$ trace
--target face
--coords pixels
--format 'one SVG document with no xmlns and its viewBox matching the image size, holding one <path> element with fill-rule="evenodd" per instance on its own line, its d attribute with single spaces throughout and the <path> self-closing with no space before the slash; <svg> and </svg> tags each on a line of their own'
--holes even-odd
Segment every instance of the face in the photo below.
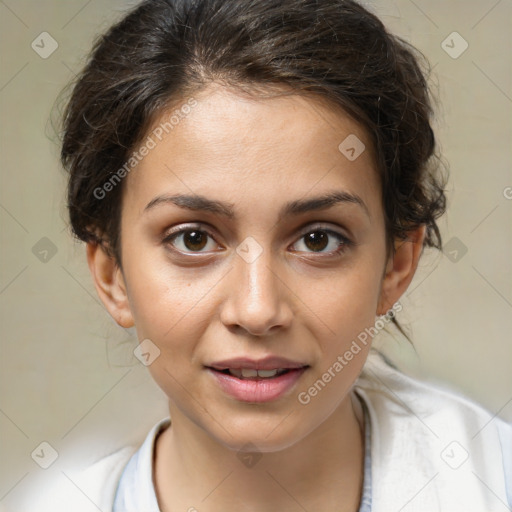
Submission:
<svg viewBox="0 0 512 512">
<path fill-rule="evenodd" d="M 139 340 L 150 339 L 160 352 L 148 369 L 168 397 L 174 424 L 189 422 L 225 446 L 236 449 L 251 441 L 262 451 L 273 451 L 292 445 L 319 427 L 348 396 L 349 390 L 362 369 L 371 343 L 360 344 L 360 351 L 342 365 L 340 358 L 367 327 L 373 326 L 382 301 L 382 287 L 387 261 L 381 192 L 369 138 L 363 129 L 346 115 L 312 99 L 295 95 L 269 99 L 250 98 L 213 86 L 194 96 L 198 104 L 160 141 L 153 135 L 156 144 L 126 178 L 122 207 L 121 236 L 122 271 L 117 274 L 117 306 L 109 309 L 122 325 L 135 324 Z M 346 157 L 338 147 L 348 136 L 355 136 L 367 147 L 356 159 Z M 327 371 L 332 377 L 313 393 L 307 392 Z M 169 119 L 165 113 L 151 130 Z"/>
</svg>

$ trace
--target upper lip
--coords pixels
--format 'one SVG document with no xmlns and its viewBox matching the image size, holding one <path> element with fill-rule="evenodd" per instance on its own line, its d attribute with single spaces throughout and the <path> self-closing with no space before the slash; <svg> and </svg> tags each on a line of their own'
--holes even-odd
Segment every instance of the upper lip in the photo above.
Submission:
<svg viewBox="0 0 512 512">
<path fill-rule="evenodd" d="M 273 370 L 274 369 L 293 369 L 302 368 L 308 366 L 307 364 L 276 356 L 269 356 L 262 359 L 253 359 L 245 357 L 240 357 L 217 361 L 207 365 L 207 366 L 216 370 L 237 369 Z"/>
</svg>

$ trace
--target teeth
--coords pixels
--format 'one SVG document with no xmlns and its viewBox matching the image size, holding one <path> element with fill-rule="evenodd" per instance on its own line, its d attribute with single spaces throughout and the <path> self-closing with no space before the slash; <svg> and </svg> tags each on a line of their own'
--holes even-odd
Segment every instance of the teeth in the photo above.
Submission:
<svg viewBox="0 0 512 512">
<path fill-rule="evenodd" d="M 263 370 L 247 369 L 229 369 L 229 373 L 234 376 L 241 379 L 261 377 L 259 378 L 270 378 L 274 377 L 279 374 L 283 373 L 286 370 L 282 369 Z"/>
<path fill-rule="evenodd" d="M 272 377 L 274 377 L 278 372 L 277 368 L 276 370 L 257 370 L 258 376 L 265 378 Z"/>
</svg>

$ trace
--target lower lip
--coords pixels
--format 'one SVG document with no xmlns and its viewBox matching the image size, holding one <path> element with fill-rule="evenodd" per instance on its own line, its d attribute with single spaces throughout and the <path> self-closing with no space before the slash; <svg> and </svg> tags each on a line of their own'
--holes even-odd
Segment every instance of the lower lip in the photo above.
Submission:
<svg viewBox="0 0 512 512">
<path fill-rule="evenodd" d="M 273 378 L 269 378 L 258 380 L 243 380 L 229 374 L 224 373 L 208 368 L 208 370 L 215 378 L 224 392 L 238 400 L 246 402 L 259 403 L 268 402 L 280 398 L 293 388 L 306 369 L 306 367 L 302 368 L 290 370 L 284 374 Z"/>
</svg>

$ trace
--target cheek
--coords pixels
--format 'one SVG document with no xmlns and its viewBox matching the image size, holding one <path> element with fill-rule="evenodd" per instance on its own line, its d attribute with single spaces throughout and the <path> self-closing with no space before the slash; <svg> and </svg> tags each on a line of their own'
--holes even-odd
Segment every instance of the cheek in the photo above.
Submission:
<svg viewBox="0 0 512 512">
<path fill-rule="evenodd" d="M 191 346 L 196 333 L 202 330 L 205 323 L 205 318 L 208 314 L 205 309 L 208 305 L 204 300 L 206 284 L 202 282 L 192 284 L 175 279 L 168 282 L 164 279 L 143 279 L 141 274 L 139 284 L 132 283 L 130 291 L 130 302 L 138 334 L 143 337 L 158 340 L 159 345 L 176 345 L 181 342 L 187 345 Z"/>
<path fill-rule="evenodd" d="M 197 368 L 194 364 L 197 347 L 203 337 L 211 316 L 211 303 L 205 299 L 208 291 L 213 285 L 208 278 L 201 279 L 173 269 L 167 264 L 147 264 L 149 260 L 145 262 L 133 259 L 127 263 L 127 273 L 130 277 L 128 284 L 129 300 L 139 341 L 148 339 L 158 347 L 159 355 L 147 368 L 155 381 L 164 392 L 178 402 L 183 399 L 185 404 L 189 397 L 184 391 L 184 386 L 188 388 Z"/>
<path fill-rule="evenodd" d="M 323 339 L 329 351 L 340 349 L 368 327 L 374 324 L 379 299 L 381 279 L 380 268 L 380 262 L 368 260 L 368 264 L 358 264 L 334 274 L 329 279 L 308 283 L 308 292 L 304 301 L 318 317 L 316 323 L 323 334 L 318 333 L 318 339 Z"/>
<path fill-rule="evenodd" d="M 203 299 L 210 286 L 208 280 L 196 278 L 190 270 L 186 271 L 174 268 L 161 257 L 153 257 L 150 250 L 144 253 L 132 253 L 124 259 L 125 272 L 127 277 L 127 288 L 130 307 L 135 323 L 138 335 L 140 340 L 147 338 L 157 340 L 158 345 L 165 345 L 169 339 L 174 343 L 182 339 L 184 335 L 183 331 L 187 331 L 190 336 L 201 324 L 200 319 L 202 315 L 201 310 L 205 305 Z"/>
<path fill-rule="evenodd" d="M 318 344 L 318 363 L 298 391 L 297 399 L 299 410 L 307 418 L 313 415 L 320 422 L 331 414 L 344 398 L 361 372 L 369 352 L 373 337 L 370 330 L 374 325 L 380 285 L 380 273 L 376 270 L 379 266 L 373 261 L 373 265 L 365 266 L 342 273 L 328 281 L 330 288 L 322 290 L 315 287 L 310 293 L 311 310 L 319 312 L 314 323 L 317 330 L 313 334 Z"/>
</svg>

